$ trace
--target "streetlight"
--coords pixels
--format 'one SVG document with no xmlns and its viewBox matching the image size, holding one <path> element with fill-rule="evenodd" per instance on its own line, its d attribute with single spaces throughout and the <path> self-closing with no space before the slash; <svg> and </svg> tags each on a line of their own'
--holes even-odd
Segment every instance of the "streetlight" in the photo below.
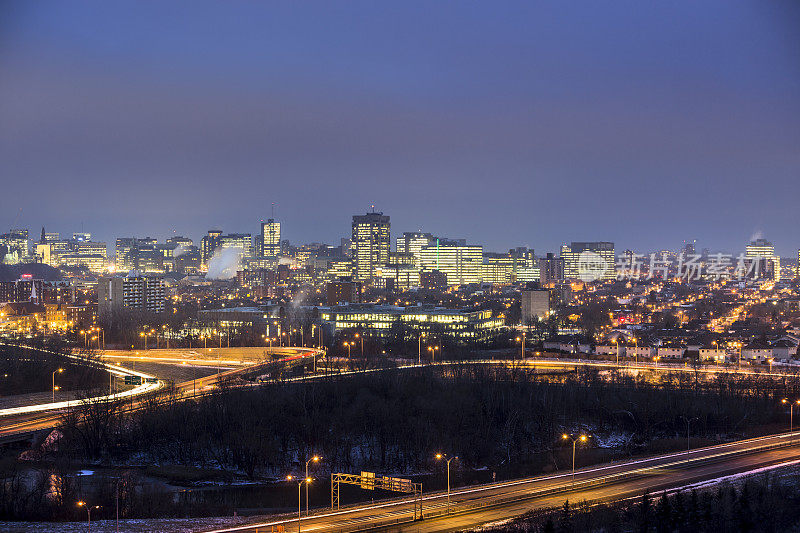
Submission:
<svg viewBox="0 0 800 533">
<path fill-rule="evenodd" d="M 58 373 L 63 373 L 63 368 L 58 368 L 57 370 L 52 373 L 52 398 L 53 404 L 55 401 L 55 392 L 57 389 L 55 385 L 55 374 Z"/>
<path fill-rule="evenodd" d="M 305 478 L 310 480 L 308 473 L 308 468 L 310 463 L 313 462 L 317 463 L 321 460 L 320 456 L 315 455 L 305 462 Z M 310 515 L 309 514 L 309 501 L 308 488 L 308 484 L 306 484 L 306 516 Z"/>
<path fill-rule="evenodd" d="M 790 440 L 793 441 L 793 406 L 796 404 L 800 404 L 800 399 L 793 402 L 785 398 L 781 400 L 781 403 L 790 405 Z"/>
<path fill-rule="evenodd" d="M 446 459 L 447 469 L 447 512 L 449 515 L 450 509 L 450 462 L 453 460 L 457 460 L 459 456 L 454 456 Z M 446 454 L 439 453 L 435 456 L 437 460 L 441 460 L 446 458 Z"/>
<path fill-rule="evenodd" d="M 572 448 L 572 484 L 574 488 L 575 465 L 576 445 L 578 441 L 582 442 L 586 442 L 589 436 L 585 435 L 581 435 L 577 437 L 569 434 L 563 434 L 562 437 L 563 440 L 571 440 L 573 445 Z"/>
<path fill-rule="evenodd" d="M 525 357 L 524 352 L 525 342 L 526 332 L 523 332 L 521 336 L 516 338 L 516 342 L 520 342 L 521 355 L 521 359 L 525 360 L 524 359 Z"/>
<path fill-rule="evenodd" d="M 301 489 L 304 482 L 307 485 L 312 481 L 310 477 L 306 477 L 298 482 L 298 533 L 300 533 L 301 529 L 301 493 L 302 495 Z M 292 481 L 294 478 L 290 474 L 286 476 L 287 481 Z"/>
<path fill-rule="evenodd" d="M 690 434 L 690 422 L 698 419 L 700 417 L 694 417 L 690 419 L 687 418 L 683 416 L 679 416 L 686 422 L 687 428 L 687 464 L 689 460 L 690 448 L 690 440 L 689 442 Z"/>
<path fill-rule="evenodd" d="M 348 359 L 352 358 L 351 357 L 351 347 L 353 343 L 351 343 L 346 341 L 342 344 L 348 349 Z"/>
<path fill-rule="evenodd" d="M 424 335 L 426 334 L 423 332 L 419 334 L 418 341 L 418 363 L 421 367 L 421 341 Z"/>
<path fill-rule="evenodd" d="M 357 333 L 353 336 L 360 339 L 361 351 L 361 357 L 363 360 L 364 356 L 363 337 L 358 333 Z"/>
<path fill-rule="evenodd" d="M 93 506 L 88 504 L 84 501 L 78 501 L 77 504 L 78 507 L 85 507 L 87 511 L 87 519 L 88 529 L 89 533 L 91 532 L 91 511 L 94 509 L 98 509 L 101 507 L 97 505 Z"/>
<path fill-rule="evenodd" d="M 435 362 L 435 351 L 441 348 L 437 345 L 438 346 L 430 346 L 426 349 L 431 353 L 432 360 L 431 358 L 431 363 Z"/>
</svg>

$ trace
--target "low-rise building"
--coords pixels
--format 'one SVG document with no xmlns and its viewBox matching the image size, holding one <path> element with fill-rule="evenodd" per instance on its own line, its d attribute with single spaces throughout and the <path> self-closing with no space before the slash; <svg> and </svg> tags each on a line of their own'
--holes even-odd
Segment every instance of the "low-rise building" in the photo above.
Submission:
<svg viewBox="0 0 800 533">
<path fill-rule="evenodd" d="M 333 333 L 349 329 L 361 329 L 368 335 L 378 337 L 387 337 L 394 328 L 401 328 L 408 340 L 417 339 L 421 333 L 440 335 L 460 343 L 487 341 L 499 335 L 503 325 L 502 318 L 492 317 L 492 312 L 487 310 L 477 311 L 447 309 L 429 306 L 404 307 L 384 305 L 357 304 L 355 305 L 335 306 L 321 312 L 320 317 Z"/>
</svg>

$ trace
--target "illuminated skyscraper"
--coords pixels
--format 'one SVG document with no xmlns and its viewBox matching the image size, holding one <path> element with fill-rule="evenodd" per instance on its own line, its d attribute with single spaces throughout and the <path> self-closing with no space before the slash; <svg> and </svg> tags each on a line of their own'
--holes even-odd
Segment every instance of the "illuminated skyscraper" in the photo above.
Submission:
<svg viewBox="0 0 800 533">
<path fill-rule="evenodd" d="M 435 244 L 436 239 L 431 233 L 411 232 L 404 232 L 402 235 L 396 238 L 396 251 L 399 253 L 409 253 L 413 255 L 415 266 L 419 267 L 420 259 L 420 252 L 423 247 Z"/>
<path fill-rule="evenodd" d="M 581 279 L 585 281 L 592 281 L 600 279 L 612 279 L 616 277 L 615 269 L 616 263 L 614 243 L 610 242 L 573 242 L 569 245 L 561 245 L 561 257 L 564 262 L 564 275 L 566 279 Z"/>
<path fill-rule="evenodd" d="M 764 260 L 767 271 L 761 274 L 771 278 L 775 281 L 780 281 L 780 257 L 775 254 L 774 247 L 772 243 L 763 238 L 759 238 L 751 242 L 746 248 L 746 257 Z M 772 272 L 768 272 L 771 268 Z"/>
<path fill-rule="evenodd" d="M 275 221 L 271 218 L 266 222 L 261 223 L 260 247 L 261 257 L 274 257 L 280 255 L 281 241 L 281 223 Z"/>
<path fill-rule="evenodd" d="M 354 261 L 354 276 L 356 281 L 371 283 L 377 275 L 380 268 L 388 262 L 390 249 L 390 217 L 380 212 L 374 212 L 363 215 L 354 215 L 352 223 L 352 253 Z"/>
<path fill-rule="evenodd" d="M 483 247 L 478 245 L 468 245 L 462 240 L 453 241 L 451 240 L 437 239 L 435 244 L 424 247 L 420 250 L 421 265 L 422 271 L 437 270 L 447 275 L 447 285 L 462 285 L 482 282 L 483 273 Z"/>
<path fill-rule="evenodd" d="M 211 257 L 216 249 L 220 244 L 220 239 L 222 234 L 222 230 L 209 230 L 207 235 L 202 238 L 200 248 L 201 256 L 201 260 L 205 265 Z"/>
</svg>

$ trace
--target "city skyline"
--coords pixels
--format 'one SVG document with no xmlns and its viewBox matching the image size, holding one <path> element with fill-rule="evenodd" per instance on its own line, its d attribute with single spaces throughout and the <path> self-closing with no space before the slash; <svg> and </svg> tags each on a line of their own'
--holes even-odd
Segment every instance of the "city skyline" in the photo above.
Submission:
<svg viewBox="0 0 800 533">
<path fill-rule="evenodd" d="M 365 3 L 223 7 L 194 2 L 189 17 L 181 6 L 88 3 L 76 6 L 6 3 L 0 86 L 0 150 L 4 179 L 0 227 L 92 228 L 98 239 L 108 242 L 121 235 L 197 234 L 211 227 L 255 233 L 258 220 L 270 218 L 272 202 L 290 240 L 334 242 L 347 233 L 348 217 L 374 204 L 404 230 L 466 237 L 495 251 L 521 245 L 554 252 L 565 239 L 612 240 L 631 248 L 669 248 L 686 237 L 731 250 L 761 231 L 786 255 L 796 248 L 798 173 L 800 60 L 797 32 L 798 6 L 717 2 L 684 4 L 595 6 L 465 5 L 455 19 L 449 7 L 406 3 L 387 9 Z"/>
<path fill-rule="evenodd" d="M 255 228 L 224 228 L 210 225 L 207 229 L 182 233 L 178 232 L 165 233 L 161 231 L 150 233 L 139 233 L 113 236 L 107 240 L 99 238 L 98 234 L 85 227 L 80 232 L 68 231 L 60 231 L 46 227 L 28 228 L 18 224 L 16 228 L 9 228 L 0 232 L 1 234 L 17 228 L 29 231 L 29 246 L 32 250 L 40 239 L 40 235 L 42 228 L 48 233 L 59 233 L 61 240 L 71 240 L 74 234 L 91 234 L 93 243 L 104 242 L 107 246 L 109 257 L 113 256 L 117 239 L 134 238 L 140 239 L 151 238 L 161 242 L 166 242 L 171 238 L 182 237 L 191 239 L 196 247 L 200 248 L 202 239 L 208 231 L 220 231 L 224 234 L 242 235 L 249 234 L 254 252 L 260 241 L 260 227 L 274 220 L 280 228 L 285 228 L 281 219 L 259 219 Z M 674 251 L 680 253 L 689 242 L 695 247 L 698 254 L 703 250 L 715 253 L 719 252 L 728 253 L 743 252 L 747 246 L 759 239 L 764 239 L 773 245 L 777 254 L 790 259 L 795 258 L 800 248 L 776 242 L 758 230 L 747 239 L 730 248 L 724 248 L 713 243 L 702 243 L 694 239 L 681 239 L 673 241 L 670 245 L 660 247 L 652 245 L 639 248 L 628 246 L 613 239 L 603 239 L 616 245 L 618 255 L 627 250 L 638 252 Z M 485 253 L 503 253 L 521 246 L 531 248 L 539 258 L 551 252 L 558 257 L 564 245 L 577 241 L 573 238 L 562 238 L 553 249 L 512 242 L 507 248 L 491 248 L 484 243 L 473 239 L 466 233 L 448 234 L 439 233 L 434 230 L 423 232 L 442 239 L 464 239 L 468 244 L 482 246 Z M 329 240 L 311 238 L 307 240 L 295 240 L 278 230 L 282 241 L 287 241 L 293 246 L 321 244 L 335 247 L 341 245 L 341 239 L 351 239 L 350 231 L 346 225 L 340 237 Z M 390 229 L 390 246 L 393 251 L 397 249 L 395 239 L 406 233 L 419 233 L 420 230 L 404 228 Z M 377 211 L 390 217 L 394 215 Z"/>
</svg>

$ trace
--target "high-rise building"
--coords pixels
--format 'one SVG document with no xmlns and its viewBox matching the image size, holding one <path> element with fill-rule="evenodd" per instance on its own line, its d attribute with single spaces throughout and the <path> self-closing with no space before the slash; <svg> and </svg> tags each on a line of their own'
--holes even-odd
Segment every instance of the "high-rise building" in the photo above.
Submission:
<svg viewBox="0 0 800 533">
<path fill-rule="evenodd" d="M 354 262 L 354 274 L 355 280 L 365 283 L 371 283 L 377 276 L 379 269 L 388 262 L 390 250 L 390 217 L 385 215 L 381 212 L 374 212 L 363 215 L 354 215 L 352 223 L 352 251 Z"/>
<path fill-rule="evenodd" d="M 435 244 L 436 239 L 431 233 L 411 232 L 404 232 L 402 235 L 396 238 L 396 251 L 399 253 L 410 253 L 414 258 L 414 265 L 418 267 L 420 260 L 420 252 L 423 247 Z"/>
<path fill-rule="evenodd" d="M 573 242 L 569 245 L 561 245 L 561 257 L 564 262 L 564 275 L 566 279 L 580 279 L 584 281 L 592 281 L 602 279 L 612 279 L 616 277 L 615 269 L 616 263 L 614 243 L 610 242 Z"/>
<path fill-rule="evenodd" d="M 158 241 L 154 238 L 148 237 L 144 238 L 126 237 L 116 239 L 115 248 L 115 265 L 116 271 L 121 273 L 133 270 L 153 271 L 158 272 L 163 271 L 163 266 L 155 263 L 160 263 L 158 255 L 155 249 Z"/>
<path fill-rule="evenodd" d="M 544 258 L 539 259 L 540 283 L 543 284 L 558 283 L 564 281 L 564 259 L 560 257 L 556 257 L 553 253 L 547 253 Z"/>
<path fill-rule="evenodd" d="M 247 258 L 252 257 L 252 238 L 251 234 L 235 234 L 231 234 L 221 235 L 219 239 L 219 248 L 240 248 L 242 251 L 242 257 Z"/>
<path fill-rule="evenodd" d="M 758 238 L 746 246 L 746 257 L 753 259 L 763 260 L 767 271 L 760 274 L 764 276 L 769 277 L 775 281 L 780 281 L 781 277 L 780 257 L 775 254 L 774 247 L 772 243 L 762 238 Z"/>
<path fill-rule="evenodd" d="M 421 270 L 437 270 L 445 274 L 449 285 L 460 285 L 478 283 L 482 281 L 483 267 L 483 247 L 478 245 L 468 245 L 462 240 L 453 240 L 437 239 L 436 244 L 424 247 L 420 250 Z"/>
<path fill-rule="evenodd" d="M 261 223 L 260 247 L 260 255 L 263 257 L 275 257 L 281 254 L 281 223 L 275 221 L 271 218 L 264 222 Z"/>
<path fill-rule="evenodd" d="M 201 260 L 205 265 L 212 256 L 214 252 L 219 245 L 222 234 L 222 230 L 209 230 L 206 236 L 201 239 L 201 244 L 200 248 L 201 256 Z"/>
<path fill-rule="evenodd" d="M 106 316 L 122 308 L 135 309 L 158 313 L 162 313 L 165 308 L 165 286 L 163 277 L 153 276 L 128 275 L 123 277 L 105 277 L 100 279 L 97 286 L 98 300 L 98 309 L 100 316 Z"/>
</svg>

